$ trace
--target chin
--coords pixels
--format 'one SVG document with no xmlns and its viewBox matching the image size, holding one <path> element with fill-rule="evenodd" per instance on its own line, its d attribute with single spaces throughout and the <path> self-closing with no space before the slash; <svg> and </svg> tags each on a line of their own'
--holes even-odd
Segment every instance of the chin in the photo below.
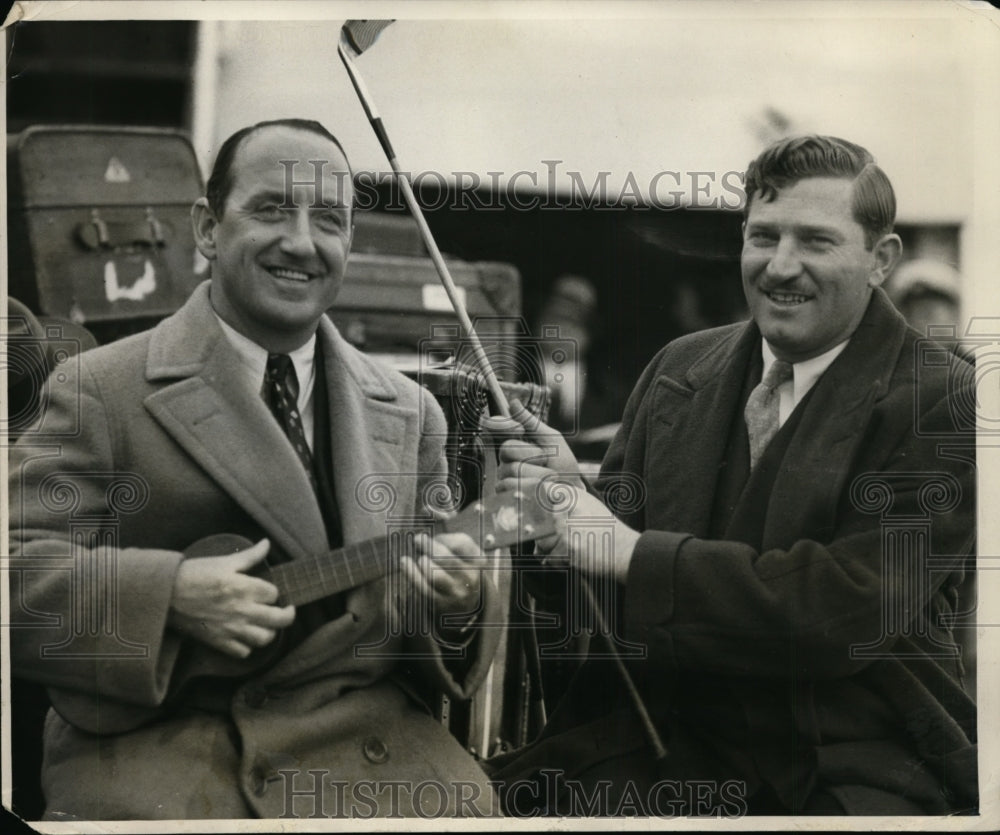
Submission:
<svg viewBox="0 0 1000 835">
<path fill-rule="evenodd" d="M 798 357 L 809 352 L 810 347 L 790 337 L 786 331 L 778 330 L 773 330 L 769 331 L 762 329 L 762 336 L 768 343 L 776 355 L 783 359 L 789 357 Z"/>
<path fill-rule="evenodd" d="M 814 318 L 801 315 L 802 311 L 775 315 L 767 311 L 757 322 L 762 334 L 771 342 L 794 344 L 808 342 L 814 335 L 819 324 Z"/>
</svg>

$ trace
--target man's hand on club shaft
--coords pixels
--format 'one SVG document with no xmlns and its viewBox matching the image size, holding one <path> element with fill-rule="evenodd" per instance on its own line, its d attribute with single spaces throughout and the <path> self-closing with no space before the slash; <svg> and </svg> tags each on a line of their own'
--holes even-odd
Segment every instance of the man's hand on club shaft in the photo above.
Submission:
<svg viewBox="0 0 1000 835">
<path fill-rule="evenodd" d="M 563 436 L 556 430 L 543 423 L 529 411 L 515 398 L 510 401 L 511 416 L 524 427 L 524 437 L 519 441 L 506 441 L 501 448 L 501 463 L 504 463 L 504 448 L 507 447 L 508 461 L 523 461 L 546 468 L 556 474 L 555 479 L 583 489 L 584 485 L 578 462 Z M 520 454 L 511 451 L 519 443 L 523 445 L 528 444 Z M 501 478 L 510 476 L 511 472 L 501 473 Z M 533 452 L 529 449 L 532 444 L 536 448 Z M 529 475 L 531 471 L 527 469 L 523 475 Z"/>
</svg>

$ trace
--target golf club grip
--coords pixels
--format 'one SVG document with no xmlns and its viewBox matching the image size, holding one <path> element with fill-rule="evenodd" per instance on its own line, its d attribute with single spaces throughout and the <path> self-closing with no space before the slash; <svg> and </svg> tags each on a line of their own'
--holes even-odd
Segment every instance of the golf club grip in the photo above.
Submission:
<svg viewBox="0 0 1000 835">
<path fill-rule="evenodd" d="M 395 154 L 389 138 L 384 128 L 382 120 L 380 116 L 375 116 L 369 120 L 372 127 L 386 155 L 391 161 L 395 161 Z"/>
</svg>

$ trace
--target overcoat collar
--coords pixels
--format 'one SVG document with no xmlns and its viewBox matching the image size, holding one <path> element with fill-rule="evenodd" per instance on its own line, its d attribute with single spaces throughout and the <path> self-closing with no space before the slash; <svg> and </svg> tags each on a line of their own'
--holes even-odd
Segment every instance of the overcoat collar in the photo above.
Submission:
<svg viewBox="0 0 1000 835">
<path fill-rule="evenodd" d="M 891 378 L 898 365 L 907 329 L 906 321 L 895 309 L 881 289 L 876 288 L 864 317 L 847 346 L 816 383 L 782 460 L 782 465 L 773 488 L 765 525 L 764 548 L 783 546 L 800 531 L 813 531 L 818 536 L 829 535 L 834 529 L 838 501 L 853 470 L 856 456 L 877 403 L 888 394 Z"/>
<path fill-rule="evenodd" d="M 875 290 L 864 318 L 845 349 L 818 380 L 785 455 L 772 491 L 765 528 L 765 546 L 782 540 L 784 533 L 832 525 L 837 503 L 874 405 L 885 396 L 905 338 L 906 324 L 879 288 Z M 731 330 L 687 370 L 683 382 L 660 378 L 656 414 L 669 438 L 660 446 L 665 456 L 654 464 L 683 472 L 685 476 L 663 479 L 656 504 L 667 509 L 667 522 L 672 528 L 707 536 L 714 492 L 748 366 L 760 345 L 760 331 L 752 321 Z M 648 476 L 657 482 L 655 471 Z"/>
<path fill-rule="evenodd" d="M 189 455 L 265 529 L 275 545 L 294 558 L 326 549 L 326 532 L 309 480 L 287 439 L 257 392 L 247 390 L 232 371 L 239 360 L 212 313 L 208 282 L 204 282 L 176 314 L 160 323 L 151 336 L 146 368 L 147 380 L 164 385 L 144 400 L 147 410 Z M 416 415 L 398 406 L 396 388 L 383 370 L 346 344 L 331 322 L 324 316 L 317 334 L 325 359 L 335 486 L 340 506 L 349 510 L 359 481 L 372 472 L 392 472 L 399 468 L 399 448 L 404 442 L 408 422 L 416 422 Z M 354 542 L 384 533 L 369 515 L 342 512 L 344 542 Z"/>
</svg>

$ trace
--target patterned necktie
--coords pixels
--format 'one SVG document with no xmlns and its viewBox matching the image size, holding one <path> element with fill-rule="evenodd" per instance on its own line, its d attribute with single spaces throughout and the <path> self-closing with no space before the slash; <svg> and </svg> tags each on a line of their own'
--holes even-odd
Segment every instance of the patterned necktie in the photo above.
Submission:
<svg viewBox="0 0 1000 835">
<path fill-rule="evenodd" d="M 313 487 L 318 493 L 318 487 L 314 473 L 311 453 L 305 435 L 297 404 L 299 389 L 295 368 L 290 357 L 284 354 L 268 354 L 265 374 L 265 400 L 291 442 L 296 453 L 310 478 Z"/>
<path fill-rule="evenodd" d="M 793 378 L 792 364 L 779 360 L 775 360 L 764 379 L 754 388 L 749 397 L 744 412 L 750 443 L 751 469 L 755 468 L 763 453 L 779 429 L 779 409 L 780 397 L 777 389 L 783 383 Z"/>
</svg>

